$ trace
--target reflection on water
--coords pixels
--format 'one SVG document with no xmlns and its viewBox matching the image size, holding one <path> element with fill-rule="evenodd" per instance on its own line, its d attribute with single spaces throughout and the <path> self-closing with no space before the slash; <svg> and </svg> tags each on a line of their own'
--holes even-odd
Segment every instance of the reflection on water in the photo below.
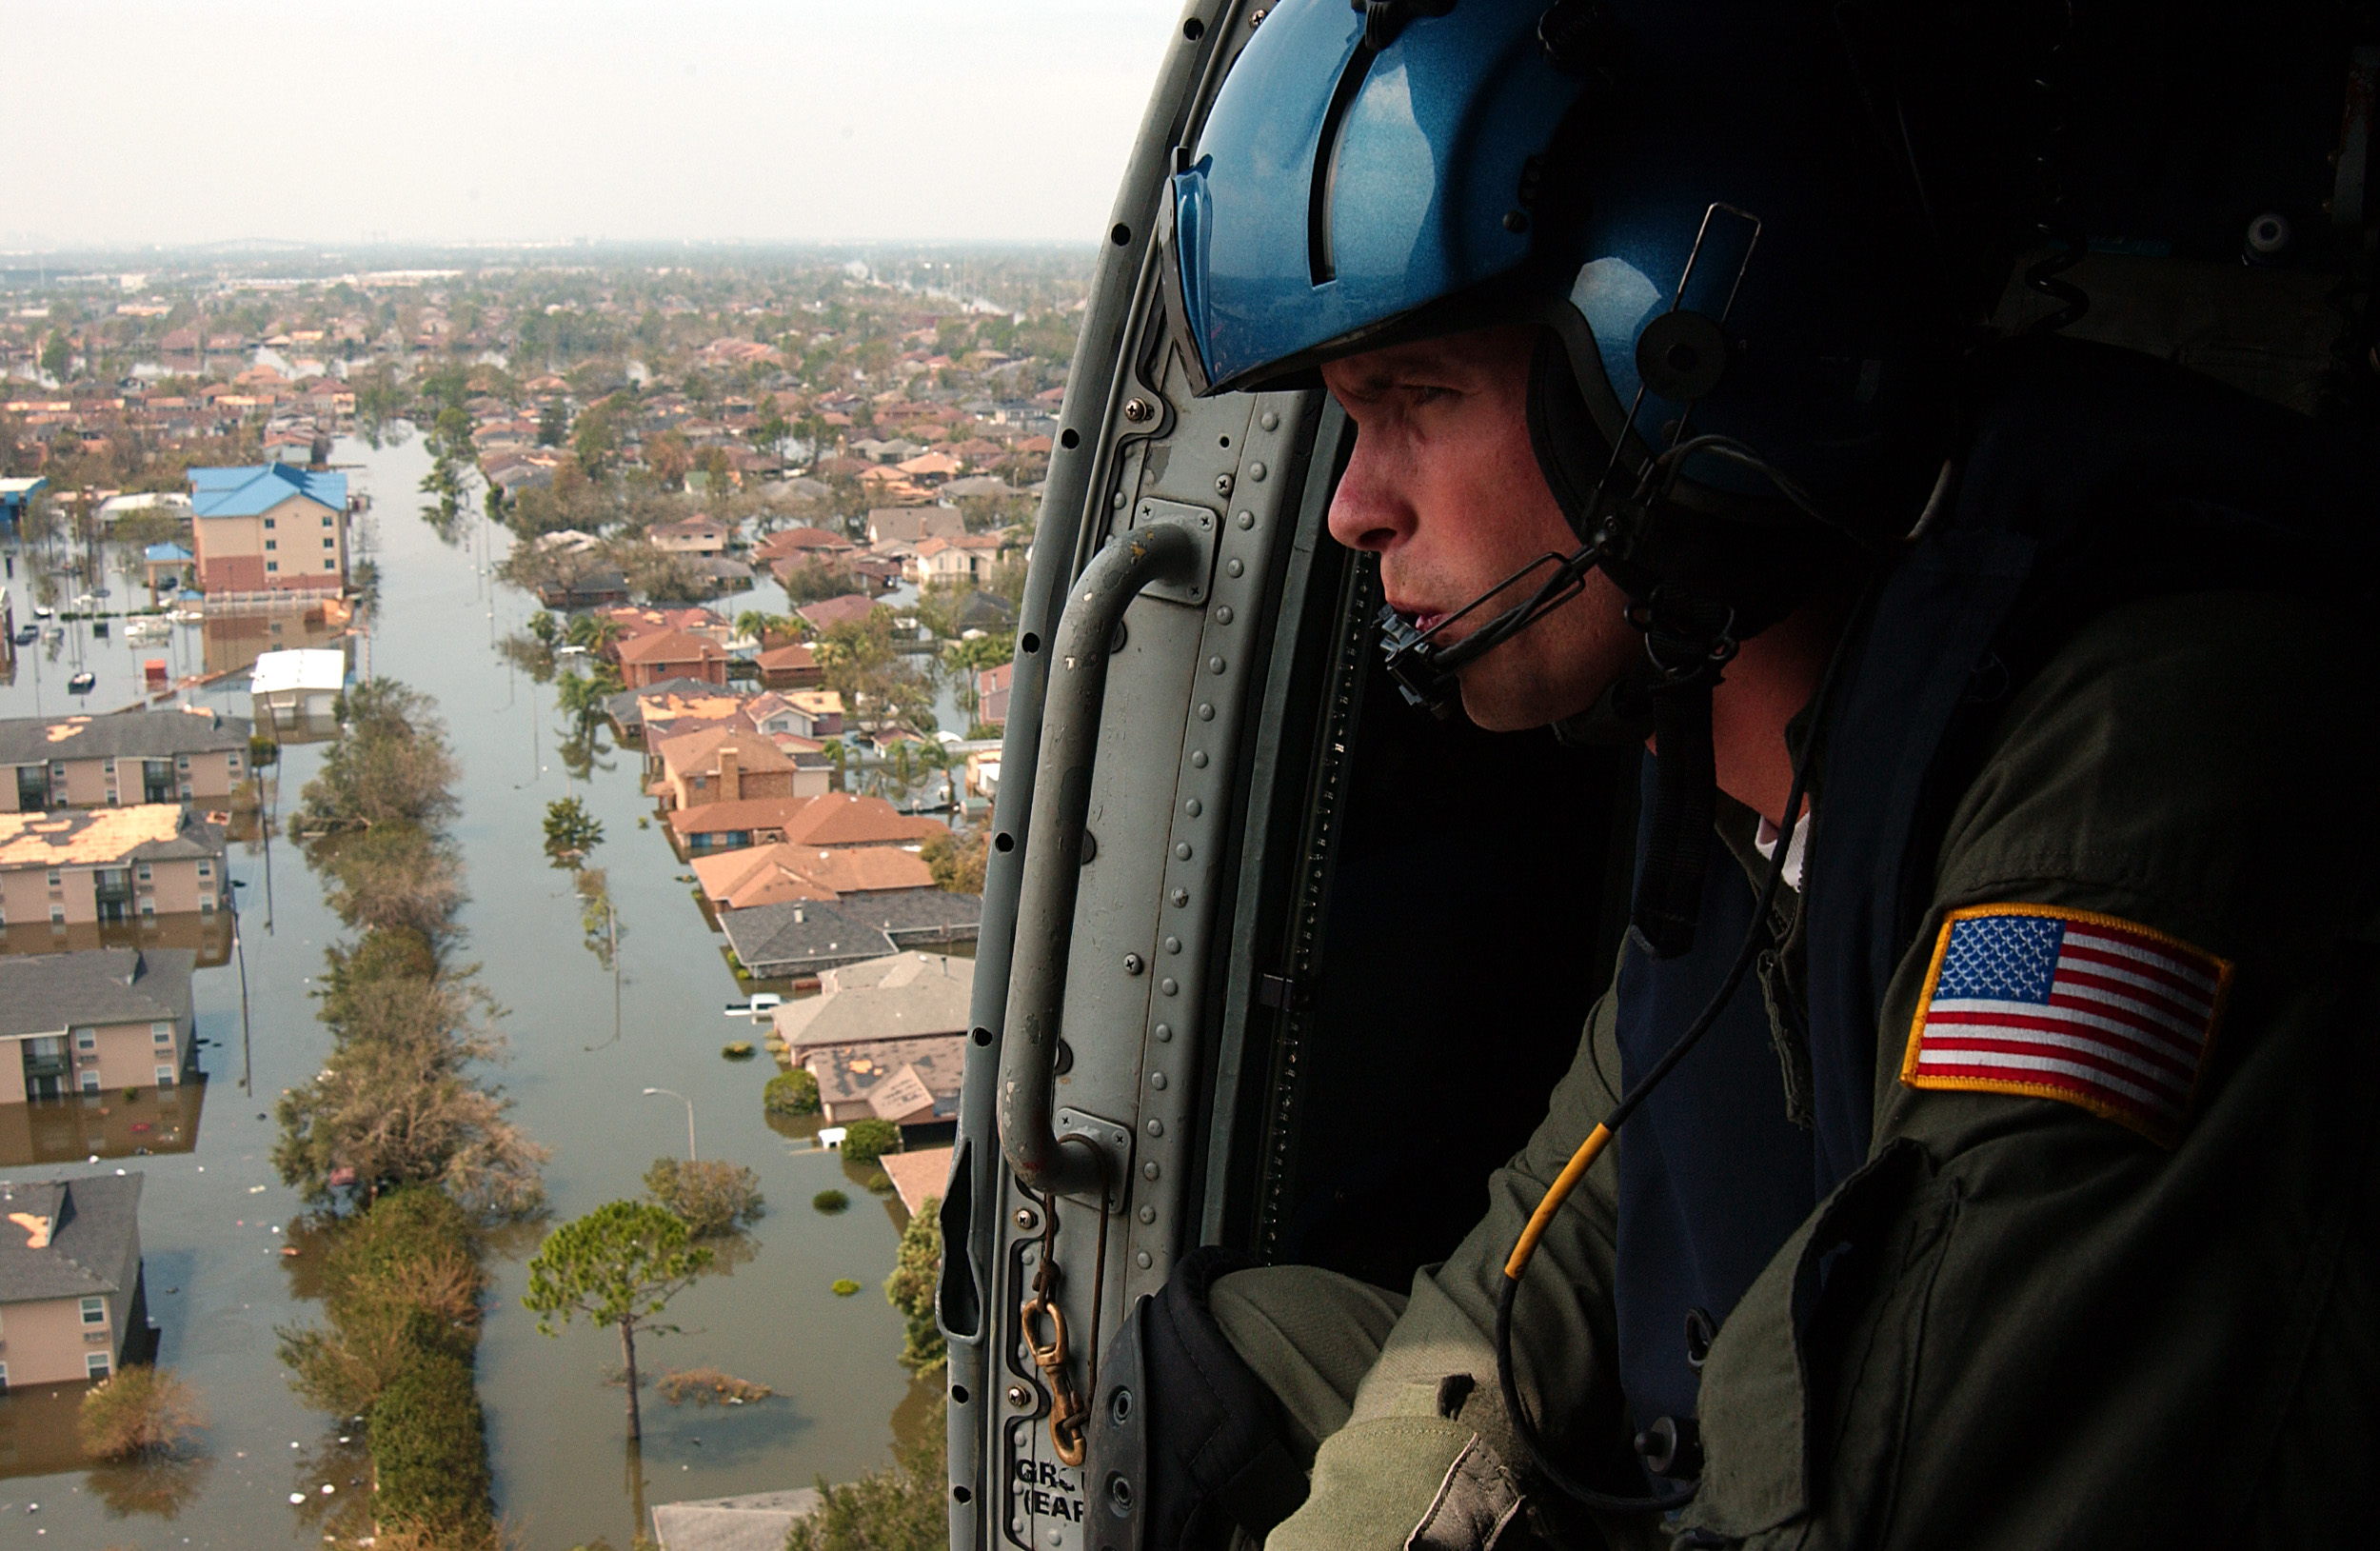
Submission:
<svg viewBox="0 0 2380 1551">
<path fill-rule="evenodd" d="M 205 672 L 210 676 L 247 669 L 265 652 L 287 649 L 345 649 L 350 640 L 345 608 L 319 605 L 302 609 L 226 613 L 210 610 L 199 626 Z"/>
<path fill-rule="evenodd" d="M 69 953 L 109 947 L 186 949 L 196 953 L 195 967 L 203 969 L 228 964 L 231 955 L 234 916 L 226 912 L 209 915 L 184 913 L 125 922 L 57 924 L 19 921 L 0 927 L 0 955 Z"/>
<path fill-rule="evenodd" d="M 74 1428 L 81 1398 L 89 1386 L 84 1382 L 11 1387 L 0 1396 L 0 1478 L 37 1476 L 77 1469 L 85 1464 Z"/>
<path fill-rule="evenodd" d="M 110 1462 L 94 1466 L 87 1478 L 87 1488 L 104 1503 L 110 1516 L 120 1518 L 140 1514 L 172 1521 L 199 1496 L 214 1467 L 215 1461 L 203 1454 L 181 1453 L 127 1462 Z"/>
<path fill-rule="evenodd" d="M 207 1083 L 188 1082 L 169 1088 L 142 1088 L 0 1104 L 0 1168 L 160 1154 L 188 1153 L 196 1147 Z"/>
</svg>

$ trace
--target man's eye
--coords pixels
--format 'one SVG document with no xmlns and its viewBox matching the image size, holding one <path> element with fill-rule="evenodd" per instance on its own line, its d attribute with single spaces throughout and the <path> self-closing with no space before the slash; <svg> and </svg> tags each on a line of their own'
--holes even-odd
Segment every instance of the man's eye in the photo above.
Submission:
<svg viewBox="0 0 2380 1551">
<path fill-rule="evenodd" d="M 1410 403 L 1416 406 L 1430 404 L 1451 396 L 1452 389 L 1433 385 L 1408 384 L 1405 390 Z"/>
</svg>

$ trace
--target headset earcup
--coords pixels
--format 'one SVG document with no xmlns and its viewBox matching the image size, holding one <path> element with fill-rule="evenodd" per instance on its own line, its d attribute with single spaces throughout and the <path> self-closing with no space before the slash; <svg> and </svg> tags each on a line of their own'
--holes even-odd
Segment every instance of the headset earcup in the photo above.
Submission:
<svg viewBox="0 0 2380 1551">
<path fill-rule="evenodd" d="M 1533 352 L 1527 401 L 1527 415 L 1532 445 L 1539 470 L 1575 533 L 1583 541 L 1587 536 L 1589 507 L 1609 463 L 1610 447 L 1596 426 L 1559 336 L 1549 328 L 1539 331 Z"/>
</svg>

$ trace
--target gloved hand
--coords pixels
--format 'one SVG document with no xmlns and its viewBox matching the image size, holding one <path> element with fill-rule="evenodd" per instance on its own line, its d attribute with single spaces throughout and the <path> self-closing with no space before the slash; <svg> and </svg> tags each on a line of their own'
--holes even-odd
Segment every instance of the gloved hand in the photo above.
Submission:
<svg viewBox="0 0 2380 1551">
<path fill-rule="evenodd" d="M 1436 1383 L 1418 1382 L 1406 1386 L 1391 1413 L 1349 1424 L 1323 1441 L 1317 1455 L 1309 1495 L 1302 1505 L 1265 1538 L 1266 1551 L 1474 1551 L 1492 1546 L 1516 1521 L 1521 1503 L 1517 1481 L 1478 1432 L 1458 1419 L 1473 1384 L 1468 1375 L 1455 1375 Z"/>
</svg>

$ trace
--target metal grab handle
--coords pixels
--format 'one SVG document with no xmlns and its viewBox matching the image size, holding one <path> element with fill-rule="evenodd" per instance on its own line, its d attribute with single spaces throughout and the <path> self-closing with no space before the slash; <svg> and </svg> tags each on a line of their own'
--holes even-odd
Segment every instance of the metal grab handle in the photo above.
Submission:
<svg viewBox="0 0 2380 1551">
<path fill-rule="evenodd" d="M 1149 584 L 1187 580 L 1201 548 L 1189 527 L 1162 521 L 1128 530 L 1110 541 L 1076 579 L 1055 632 L 1017 919 L 1016 945 L 999 1066 L 997 1109 L 1002 1147 L 1018 1180 L 1038 1190 L 1078 1194 L 1101 1188 L 1101 1166 L 1084 1148 L 1062 1148 L 1052 1126 L 1054 1067 L 1111 640 L 1126 607 Z"/>
</svg>

